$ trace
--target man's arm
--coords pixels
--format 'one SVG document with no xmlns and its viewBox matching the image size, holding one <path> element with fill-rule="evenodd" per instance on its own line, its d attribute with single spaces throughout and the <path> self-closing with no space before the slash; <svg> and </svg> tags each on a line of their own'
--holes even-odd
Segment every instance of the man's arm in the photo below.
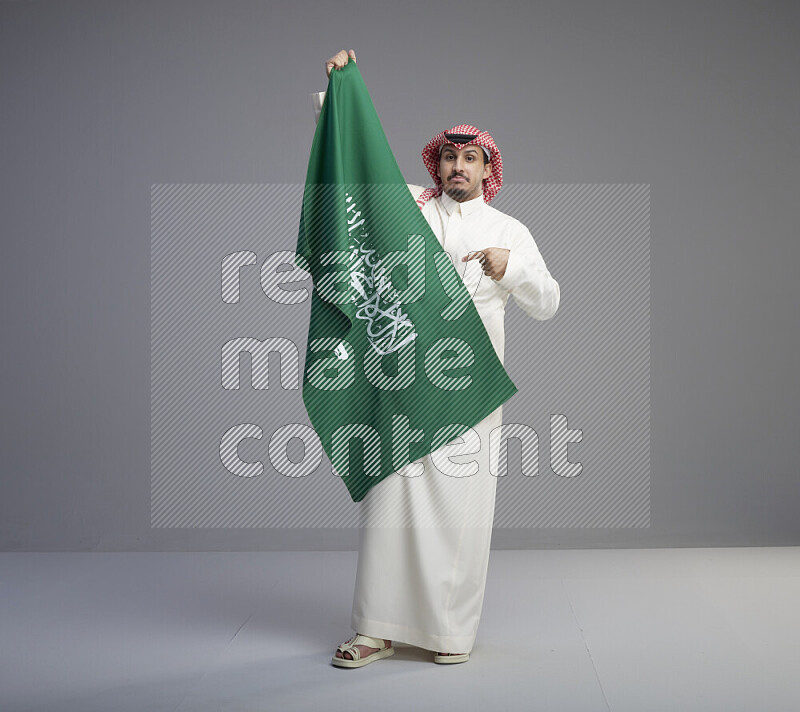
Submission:
<svg viewBox="0 0 800 712">
<path fill-rule="evenodd" d="M 326 76 L 329 78 L 332 71 L 342 69 L 351 59 L 356 62 L 356 56 L 354 50 L 350 49 L 349 51 L 342 50 L 332 57 L 325 61 Z M 313 106 L 316 114 L 315 119 L 317 123 L 326 92 L 322 92 L 312 93 L 311 97 Z"/>
<path fill-rule="evenodd" d="M 550 274 L 532 235 L 528 229 L 520 224 L 513 233 L 505 274 L 497 283 L 512 294 L 517 305 L 530 316 L 539 320 L 549 320 L 557 311 L 560 301 L 560 288 L 558 283 Z"/>
<path fill-rule="evenodd" d="M 311 93 L 312 104 L 315 112 L 315 124 L 318 123 L 319 117 L 321 113 L 321 109 L 324 102 L 326 91 Z"/>
</svg>

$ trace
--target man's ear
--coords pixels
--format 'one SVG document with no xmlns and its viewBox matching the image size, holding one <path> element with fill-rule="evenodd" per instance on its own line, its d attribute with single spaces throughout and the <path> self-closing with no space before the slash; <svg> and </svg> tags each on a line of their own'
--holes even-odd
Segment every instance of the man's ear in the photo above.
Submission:
<svg viewBox="0 0 800 712">
<path fill-rule="evenodd" d="M 492 173 L 492 166 L 491 162 L 484 164 L 484 171 L 483 178 L 484 180 L 489 177 Z"/>
</svg>

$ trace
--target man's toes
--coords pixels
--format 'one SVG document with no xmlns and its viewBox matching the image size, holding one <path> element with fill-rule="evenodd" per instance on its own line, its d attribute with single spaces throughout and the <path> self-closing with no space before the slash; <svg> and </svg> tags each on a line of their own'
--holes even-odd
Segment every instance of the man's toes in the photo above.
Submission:
<svg viewBox="0 0 800 712">
<path fill-rule="evenodd" d="M 355 647 L 359 650 L 362 659 L 368 655 L 378 651 L 378 649 L 370 648 L 366 646 L 358 645 Z M 352 655 L 349 651 L 345 651 L 343 655 L 341 650 L 337 650 L 335 656 L 335 657 L 350 660 L 354 659 Z"/>
</svg>

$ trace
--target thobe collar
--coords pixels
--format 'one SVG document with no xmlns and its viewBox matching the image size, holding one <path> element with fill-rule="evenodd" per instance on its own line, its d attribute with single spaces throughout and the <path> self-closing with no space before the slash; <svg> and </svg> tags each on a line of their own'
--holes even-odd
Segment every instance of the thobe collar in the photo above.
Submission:
<svg viewBox="0 0 800 712">
<path fill-rule="evenodd" d="M 456 212 L 460 212 L 463 217 L 474 213 L 482 208 L 485 204 L 483 195 L 479 194 L 477 197 L 467 201 L 461 202 L 456 201 L 443 191 L 440 198 L 442 204 L 449 216 Z"/>
</svg>

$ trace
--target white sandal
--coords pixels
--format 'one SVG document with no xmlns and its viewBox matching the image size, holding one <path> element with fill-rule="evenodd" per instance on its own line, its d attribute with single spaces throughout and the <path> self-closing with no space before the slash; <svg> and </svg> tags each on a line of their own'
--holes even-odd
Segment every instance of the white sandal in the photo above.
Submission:
<svg viewBox="0 0 800 712">
<path fill-rule="evenodd" d="M 350 653 L 353 659 L 339 658 L 334 655 L 332 662 L 335 666 L 347 668 L 355 668 L 363 666 L 380 659 L 388 657 L 394 654 L 394 647 L 390 645 L 387 647 L 383 639 L 374 638 L 356 633 L 352 638 L 339 646 L 337 650 L 342 652 L 342 656 L 346 652 Z M 361 645 L 372 648 L 380 649 L 362 658 L 360 650 L 355 645 Z"/>
<path fill-rule="evenodd" d="M 456 654 L 447 654 L 443 655 L 435 652 L 434 658 L 434 662 L 442 664 L 458 663 L 469 661 L 470 653 Z"/>
</svg>

